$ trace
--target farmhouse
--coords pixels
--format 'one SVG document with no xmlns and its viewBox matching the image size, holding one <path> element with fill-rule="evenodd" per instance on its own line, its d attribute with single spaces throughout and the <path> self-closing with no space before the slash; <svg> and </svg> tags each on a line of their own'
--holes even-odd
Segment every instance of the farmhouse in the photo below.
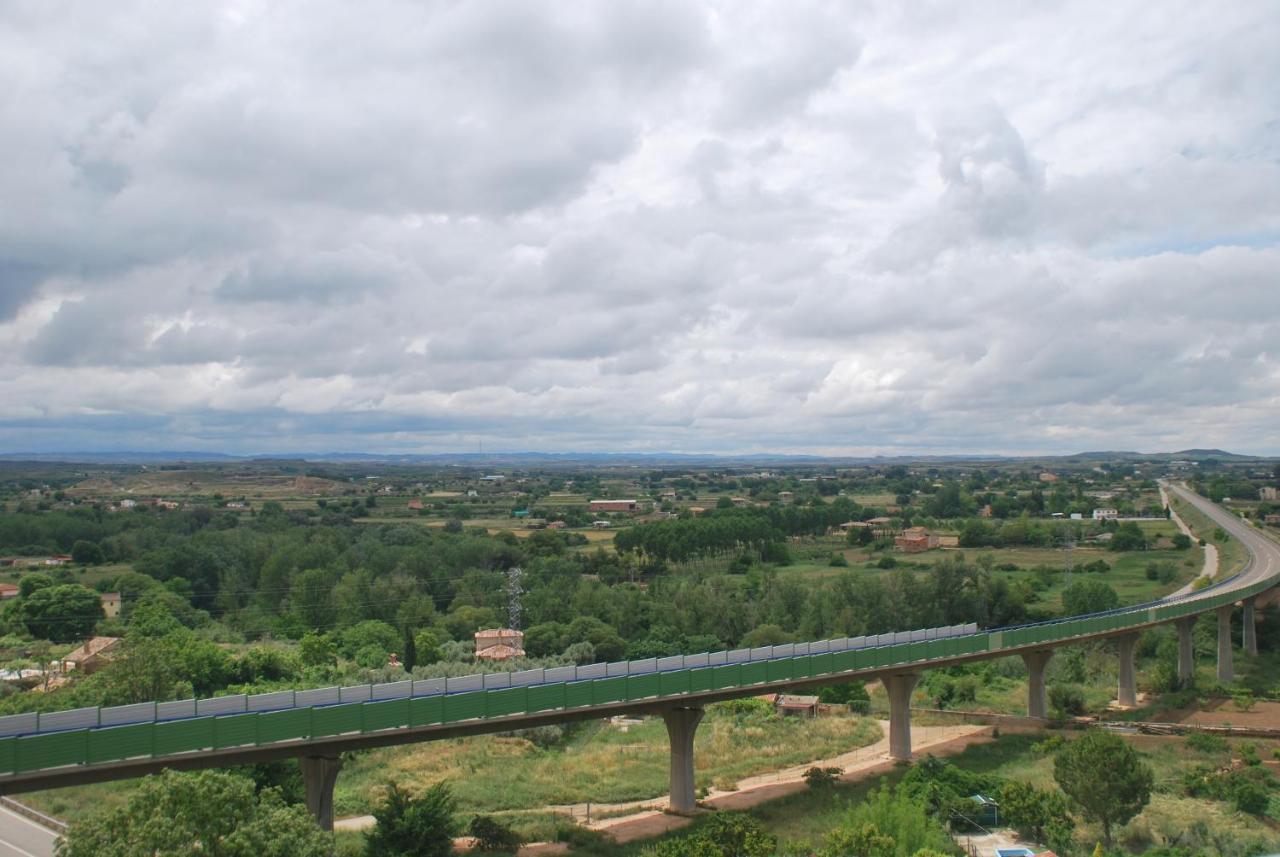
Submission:
<svg viewBox="0 0 1280 857">
<path fill-rule="evenodd" d="M 115 592 L 101 594 L 100 598 L 105 618 L 115 618 L 119 616 L 121 611 L 121 593 Z"/>
<path fill-rule="evenodd" d="M 932 534 L 926 529 L 922 527 L 912 527 L 901 532 L 895 539 L 895 548 L 907 553 L 915 553 L 925 551 L 939 547 L 939 540 L 937 536 Z"/>
<path fill-rule="evenodd" d="M 1264 519 L 1264 523 L 1271 525 L 1276 525 L 1280 526 L 1280 514 L 1267 514 Z"/>
<path fill-rule="evenodd" d="M 1259 489 L 1259 499 L 1265 501 L 1275 501 L 1280 498 L 1280 489 L 1268 486 Z"/>
<path fill-rule="evenodd" d="M 476 659 L 499 660 L 505 660 L 516 657 L 525 657 L 523 646 L 523 633 L 518 630 L 504 628 L 481 630 L 475 633 Z"/>
<path fill-rule="evenodd" d="M 61 662 L 62 671 L 66 672 L 77 669 L 86 674 L 94 672 L 110 660 L 121 643 L 121 638 L 99 636 L 90 638 L 81 646 L 64 657 Z"/>
<path fill-rule="evenodd" d="M 6 600 L 18 597 L 19 593 L 19 588 L 17 585 L 8 583 L 0 583 L 0 601 Z"/>
<path fill-rule="evenodd" d="M 637 500 L 631 499 L 598 499 L 589 501 L 590 511 L 594 513 L 605 512 L 616 512 L 635 513 L 639 511 L 639 504 Z"/>
</svg>

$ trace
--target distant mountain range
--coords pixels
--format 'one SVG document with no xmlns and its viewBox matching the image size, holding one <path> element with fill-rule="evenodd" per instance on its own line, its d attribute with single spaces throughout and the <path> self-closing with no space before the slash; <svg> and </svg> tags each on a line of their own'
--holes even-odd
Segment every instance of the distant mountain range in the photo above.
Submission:
<svg viewBox="0 0 1280 857">
<path fill-rule="evenodd" d="M 609 464 L 613 465 L 706 464 L 879 464 L 921 462 L 1097 461 L 1248 460 L 1256 460 L 1266 457 L 1243 455 L 1216 449 L 1188 449 L 1174 452 L 1144 453 L 1129 451 L 1095 451 L 1056 456 L 1032 455 L 1023 456 L 962 454 L 948 455 L 844 456 L 760 453 L 741 455 L 619 452 L 615 453 L 572 452 L 450 453 L 426 454 L 331 452 L 327 453 L 285 453 L 242 455 L 197 451 L 153 451 L 8 453 L 0 454 L 0 461 L 15 462 L 123 464 L 218 463 L 277 461 L 304 461 L 317 463 L 450 464 L 473 466 L 516 466 L 524 464 Z"/>
</svg>

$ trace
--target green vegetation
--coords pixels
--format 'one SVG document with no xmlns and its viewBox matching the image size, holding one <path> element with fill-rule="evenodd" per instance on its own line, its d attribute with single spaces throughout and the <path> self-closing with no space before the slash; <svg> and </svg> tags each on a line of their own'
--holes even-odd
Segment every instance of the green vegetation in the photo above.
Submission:
<svg viewBox="0 0 1280 857">
<path fill-rule="evenodd" d="M 200 843 L 199 853 L 225 857 L 326 857 L 330 852 L 330 836 L 319 830 L 303 806 L 285 804 L 278 790 L 269 789 L 256 793 L 253 780 L 216 770 L 184 775 L 168 771 L 142 780 L 125 805 L 100 811 L 73 826 L 58 851 L 60 857 L 133 857 L 145 854 L 190 854 L 194 843 Z"/>
<path fill-rule="evenodd" d="M 1104 843 L 1109 847 L 1112 843 L 1114 826 L 1128 822 L 1149 803 L 1153 781 L 1152 770 L 1123 739 L 1112 733 L 1092 730 L 1069 744 L 1056 755 L 1054 763 L 1054 778 L 1073 805 L 1087 818 L 1102 825 Z"/>
</svg>

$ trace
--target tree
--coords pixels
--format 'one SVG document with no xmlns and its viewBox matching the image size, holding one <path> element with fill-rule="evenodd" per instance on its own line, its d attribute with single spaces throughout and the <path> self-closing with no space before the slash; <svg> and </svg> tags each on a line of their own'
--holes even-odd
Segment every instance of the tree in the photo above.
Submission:
<svg viewBox="0 0 1280 857">
<path fill-rule="evenodd" d="M 393 783 L 389 783 L 386 798 L 375 811 L 376 826 L 365 835 L 367 857 L 444 857 L 452 852 L 454 835 L 459 831 L 459 825 L 456 817 L 457 803 L 446 783 L 439 783 L 429 789 L 419 798 L 412 798 Z"/>
<path fill-rule="evenodd" d="M 1063 843 L 1069 841 L 1074 825 L 1063 797 L 1056 792 L 1039 789 L 1027 783 L 1018 781 L 1008 781 L 1002 785 L 999 794 L 1000 809 L 1007 822 L 1025 836 L 1060 850 Z"/>
<path fill-rule="evenodd" d="M 74 562 L 82 565 L 97 564 L 103 562 L 105 557 L 102 549 L 97 543 L 85 540 L 78 540 L 72 545 L 71 555 Z"/>
<path fill-rule="evenodd" d="M 402 663 L 406 672 L 410 672 L 416 667 L 418 660 L 416 642 L 411 629 L 406 625 L 404 633 L 404 641 L 402 657 Z"/>
<path fill-rule="evenodd" d="M 330 853 L 331 841 L 301 806 L 287 805 L 273 788 L 256 795 L 253 781 L 245 777 L 213 770 L 185 775 L 169 771 L 145 778 L 124 806 L 100 811 L 72 826 L 58 847 L 58 857 L 148 857 L 155 854 L 188 854 L 198 842 L 200 854 L 212 857 L 324 857 Z"/>
<path fill-rule="evenodd" d="M 440 641 L 435 632 L 429 629 L 424 629 L 417 632 L 414 636 L 414 644 L 418 663 L 424 665 L 436 663 L 441 659 Z"/>
<path fill-rule="evenodd" d="M 83 639 L 91 635 L 98 621 L 104 617 L 100 596 L 88 588 L 75 584 L 63 584 L 38 589 L 23 599 L 20 606 L 22 619 L 28 630 L 34 637 L 60 642 L 70 642 Z"/>
<path fill-rule="evenodd" d="M 1114 609 L 1120 606 L 1119 598 L 1115 590 L 1103 581 L 1093 578 L 1087 578 L 1074 581 L 1062 591 L 1063 608 L 1066 615 L 1080 615 L 1101 612 Z"/>
<path fill-rule="evenodd" d="M 1138 814 L 1149 801 L 1153 782 L 1152 770 L 1131 746 L 1116 734 L 1094 729 L 1069 744 L 1055 756 L 1054 769 L 1055 780 L 1071 802 L 1084 816 L 1101 824 L 1105 843 L 1111 846 L 1113 826 L 1125 823 Z"/>
<path fill-rule="evenodd" d="M 333 666 L 336 661 L 336 652 L 334 642 L 330 635 L 316 632 L 308 632 L 299 640 L 299 653 L 302 663 L 306 666 Z"/>
</svg>

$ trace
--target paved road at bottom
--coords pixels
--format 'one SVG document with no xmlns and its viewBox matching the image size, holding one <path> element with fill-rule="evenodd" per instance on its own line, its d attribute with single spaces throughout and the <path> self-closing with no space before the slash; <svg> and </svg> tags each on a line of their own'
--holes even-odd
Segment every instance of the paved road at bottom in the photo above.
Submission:
<svg viewBox="0 0 1280 857">
<path fill-rule="evenodd" d="M 56 833 L 0 805 L 0 857 L 53 857 L 55 851 Z"/>
</svg>

